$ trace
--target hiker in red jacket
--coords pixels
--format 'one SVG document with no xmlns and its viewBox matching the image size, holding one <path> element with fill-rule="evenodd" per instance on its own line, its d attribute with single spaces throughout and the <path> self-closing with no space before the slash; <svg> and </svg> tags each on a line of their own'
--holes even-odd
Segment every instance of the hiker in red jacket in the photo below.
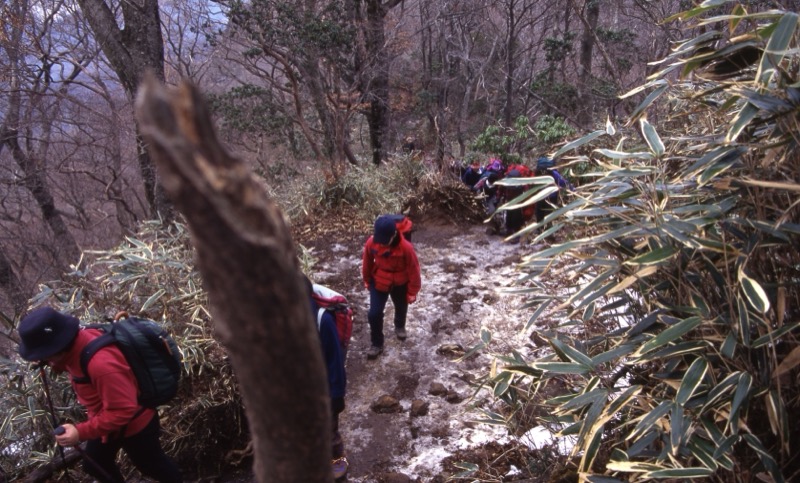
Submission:
<svg viewBox="0 0 800 483">
<path fill-rule="evenodd" d="M 77 318 L 56 311 L 48 307 L 42 307 L 31 312 L 22 319 L 18 328 L 20 337 L 19 354 L 25 360 L 47 363 L 55 372 L 67 371 L 71 377 L 72 386 L 78 400 L 87 410 L 88 420 L 75 424 L 62 424 L 55 438 L 60 446 L 76 446 L 82 441 L 87 441 L 84 452 L 84 471 L 103 483 L 124 483 L 124 479 L 115 461 L 119 449 L 124 449 L 130 459 L 143 475 L 163 483 L 182 482 L 182 475 L 176 463 L 165 454 L 159 442 L 160 427 L 157 412 L 139 405 L 137 400 L 138 388 L 136 379 L 120 349 L 113 345 L 101 348 L 89 362 L 90 383 L 79 383 L 74 380 L 85 376 L 81 370 L 80 353 L 89 342 L 101 334 L 101 330 L 81 328 Z"/>
<path fill-rule="evenodd" d="M 420 269 L 418 260 L 412 244 L 399 234 L 395 221 L 390 215 L 379 216 L 375 223 L 374 233 L 365 243 L 362 260 L 362 280 L 370 292 L 370 305 L 368 316 L 370 328 L 371 346 L 367 353 L 368 358 L 373 359 L 382 353 L 384 342 L 383 327 L 385 306 L 390 297 L 394 305 L 394 324 L 396 337 L 401 340 L 405 340 L 407 336 L 405 325 L 408 305 L 416 301 L 416 297 L 421 287 Z"/>
</svg>

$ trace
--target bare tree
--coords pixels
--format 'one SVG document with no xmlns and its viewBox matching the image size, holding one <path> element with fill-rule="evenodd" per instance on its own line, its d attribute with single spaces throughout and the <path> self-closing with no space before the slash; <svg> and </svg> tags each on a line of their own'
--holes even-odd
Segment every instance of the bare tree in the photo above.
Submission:
<svg viewBox="0 0 800 483">
<path fill-rule="evenodd" d="M 388 59 L 388 47 L 386 41 L 386 17 L 393 8 L 400 4 L 403 0 L 354 0 L 352 7 L 356 26 L 360 27 L 360 35 L 364 36 L 356 51 L 356 69 L 359 73 L 359 87 L 364 98 L 369 105 L 366 115 L 369 130 L 373 164 L 379 165 L 386 156 L 387 138 L 390 122 L 390 92 L 389 88 L 390 66 Z"/>
<path fill-rule="evenodd" d="M 217 140 L 208 112 L 198 91 L 185 82 L 176 91 L 167 91 L 152 80 L 146 83 L 137 100 L 136 113 L 167 190 L 178 208 L 186 216 L 197 253 L 197 262 L 211 303 L 218 332 L 229 352 L 239 383 L 254 443 L 254 470 L 257 481 L 286 482 L 333 481 L 330 464 L 330 420 L 325 372 L 316 331 L 293 243 L 284 216 L 242 162 L 230 156 Z"/>
<path fill-rule="evenodd" d="M 121 83 L 131 99 L 135 96 L 139 84 L 146 71 L 152 71 L 162 82 L 164 78 L 164 51 L 158 0 L 121 1 L 117 4 L 112 0 L 78 0 L 81 9 L 95 35 L 96 39 L 118 76 Z M 147 152 L 137 135 L 139 167 L 144 185 L 146 198 L 151 208 L 151 217 L 160 217 L 167 223 L 173 218 L 172 209 L 157 179 L 156 172 Z"/>
<path fill-rule="evenodd" d="M 26 27 L 30 19 L 31 5 L 25 0 L 16 0 L 3 6 L 3 11 L 8 27 L 0 39 L 0 49 L 7 64 L 5 70 L 7 77 L 5 116 L 0 125 L 0 155 L 5 147 L 19 169 L 19 182 L 33 197 L 43 219 L 51 231 L 57 243 L 54 247 L 55 261 L 58 268 L 65 270 L 81 256 L 78 245 L 61 212 L 57 207 L 46 176 L 46 169 L 53 114 L 58 110 L 58 97 L 80 73 L 84 67 L 78 62 L 63 62 L 58 67 L 63 70 L 60 79 L 54 79 L 52 70 L 58 55 L 50 50 L 46 41 L 49 29 L 33 30 L 34 37 L 26 36 Z M 49 12 L 51 17 L 44 19 L 45 25 L 57 12 Z M 23 100 L 23 92 L 28 92 L 27 97 Z M 39 62 L 31 62 L 31 58 L 37 58 Z"/>
<path fill-rule="evenodd" d="M 336 177 L 342 172 L 344 161 L 356 162 L 349 148 L 347 126 L 357 107 L 358 93 L 351 71 L 353 34 L 341 2 L 326 3 L 317 1 L 291 2 L 279 0 L 255 0 L 251 2 L 229 2 L 230 33 L 229 40 L 240 44 L 229 60 L 237 61 L 251 76 L 243 85 L 259 95 L 252 100 L 263 103 L 262 110 L 290 121 L 299 130 L 316 157 L 329 163 L 331 173 Z"/>
<path fill-rule="evenodd" d="M 198 84 L 204 81 L 221 46 L 214 41 L 217 32 L 225 28 L 222 22 L 223 15 L 220 7 L 213 0 L 161 0 L 160 5 L 162 15 L 165 49 L 165 75 L 168 84 L 175 84 L 181 79 L 189 79 Z"/>
</svg>

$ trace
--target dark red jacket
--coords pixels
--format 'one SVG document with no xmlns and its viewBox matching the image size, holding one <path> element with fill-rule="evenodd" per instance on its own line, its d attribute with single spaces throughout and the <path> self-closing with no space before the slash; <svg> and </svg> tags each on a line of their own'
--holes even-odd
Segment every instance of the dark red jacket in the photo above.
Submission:
<svg viewBox="0 0 800 483">
<path fill-rule="evenodd" d="M 87 368 L 92 382 L 83 384 L 71 382 L 78 400 L 87 410 L 89 420 L 75 424 L 81 441 L 102 438 L 105 442 L 110 436 L 117 437 L 120 430 L 125 429 L 125 436 L 131 436 L 142 430 L 151 420 L 155 414 L 154 410 L 142 408 L 137 402 L 138 384 L 131 369 L 120 350 L 114 346 L 107 346 L 98 351 L 90 360 Z M 75 341 L 63 360 L 63 365 L 52 367 L 57 371 L 66 371 L 73 377 L 83 377 L 80 362 L 80 354 L 87 343 L 101 334 L 98 329 L 80 329 Z M 134 417 L 141 410 L 140 414 Z"/>
<path fill-rule="evenodd" d="M 409 297 L 415 297 L 421 288 L 420 266 L 414 249 L 410 242 L 401 237 L 399 243 L 395 246 L 389 246 L 375 243 L 371 235 L 364 246 L 362 261 L 362 277 L 364 282 L 368 287 L 373 281 L 377 291 L 388 292 L 392 287 L 408 284 L 407 293 Z"/>
</svg>

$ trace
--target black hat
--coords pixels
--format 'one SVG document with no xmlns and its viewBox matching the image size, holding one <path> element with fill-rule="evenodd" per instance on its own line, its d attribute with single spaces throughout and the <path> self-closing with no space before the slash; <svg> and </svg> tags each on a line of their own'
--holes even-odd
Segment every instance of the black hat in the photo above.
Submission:
<svg viewBox="0 0 800 483">
<path fill-rule="evenodd" d="M 76 336 L 79 329 L 79 320 L 69 315 L 63 314 L 49 307 L 40 307 L 27 314 L 20 322 L 18 330 L 21 340 L 19 347 L 19 353 L 22 358 L 29 361 L 38 361 L 46 359 L 68 348 Z"/>
<path fill-rule="evenodd" d="M 373 241 L 379 244 L 388 245 L 392 239 L 396 232 L 396 223 L 390 216 L 384 215 L 379 217 L 378 217 L 375 223 L 374 230 Z"/>
</svg>

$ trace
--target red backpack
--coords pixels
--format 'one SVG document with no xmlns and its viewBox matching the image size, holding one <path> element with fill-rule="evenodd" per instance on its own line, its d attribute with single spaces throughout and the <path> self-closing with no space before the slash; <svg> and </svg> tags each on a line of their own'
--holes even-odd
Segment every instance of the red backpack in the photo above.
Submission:
<svg viewBox="0 0 800 483">
<path fill-rule="evenodd" d="M 534 175 L 533 171 L 525 165 L 519 164 L 513 164 L 509 165 L 505 172 L 506 177 L 512 170 L 516 170 L 519 174 L 519 177 L 527 178 L 528 177 L 533 177 Z"/>
<path fill-rule="evenodd" d="M 312 297 L 320 308 L 317 317 L 317 325 L 319 330 L 324 311 L 329 311 L 334 315 L 338 335 L 344 358 L 346 354 L 352 334 L 353 318 L 353 312 L 346 298 L 341 294 L 325 286 L 318 284 L 312 284 Z"/>
<path fill-rule="evenodd" d="M 507 167 L 505 174 L 507 178 L 512 171 L 516 171 L 520 175 L 517 177 L 525 178 L 532 177 L 536 174 L 530 168 L 522 164 L 512 164 Z M 535 213 L 535 205 L 530 205 L 523 208 L 523 218 L 527 220 L 531 219 Z M 507 195 L 512 198 L 520 194 L 524 191 L 528 189 L 531 185 L 526 185 L 519 188 L 508 190 Z"/>
</svg>

